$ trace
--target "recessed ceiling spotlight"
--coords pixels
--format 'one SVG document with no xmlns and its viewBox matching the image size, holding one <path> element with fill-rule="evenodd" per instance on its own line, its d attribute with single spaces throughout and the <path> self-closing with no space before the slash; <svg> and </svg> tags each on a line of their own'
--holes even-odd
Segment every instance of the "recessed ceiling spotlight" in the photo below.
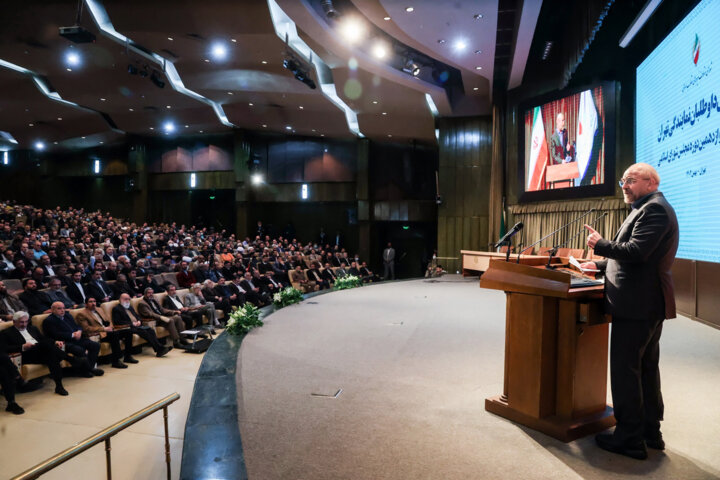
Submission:
<svg viewBox="0 0 720 480">
<path fill-rule="evenodd" d="M 437 42 L 439 44 L 443 44 L 447 41 L 444 39 L 438 39 Z"/>
<path fill-rule="evenodd" d="M 86 137 L 84 136 L 82 136 L 81 139 L 86 139 Z"/>
<path fill-rule="evenodd" d="M 390 134 L 388 134 L 388 137 L 390 138 L 393 136 Z"/>
<path fill-rule="evenodd" d="M 58 122 L 59 121 L 62 121 L 62 117 L 57 117 Z"/>
<path fill-rule="evenodd" d="M 204 131 L 203 130 L 199 130 L 199 133 L 204 133 Z"/>
<path fill-rule="evenodd" d="M 372 53 L 376 58 L 381 59 L 385 58 L 387 55 L 387 51 L 386 46 L 380 43 L 376 43 L 372 49 Z"/>
<path fill-rule="evenodd" d="M 262 64 L 266 64 L 269 63 L 265 60 L 261 61 Z"/>
<path fill-rule="evenodd" d="M 382 112 L 382 115 L 387 115 L 387 112 Z"/>
<path fill-rule="evenodd" d="M 131 112 L 134 112 L 134 109 L 133 108 L 129 108 L 130 113 Z"/>
<path fill-rule="evenodd" d="M 391 19 L 391 17 L 389 16 L 385 16 L 383 19 L 386 21 L 390 21 Z"/>
<path fill-rule="evenodd" d="M 56 145 L 59 143 L 56 141 L 52 143 L 55 145 Z"/>
<path fill-rule="evenodd" d="M 211 61 L 208 59 L 204 59 L 204 62 L 208 63 Z"/>
<path fill-rule="evenodd" d="M 285 127 L 287 131 L 288 130 L 292 130 L 292 127 L 288 125 L 288 126 Z"/>
<path fill-rule="evenodd" d="M 171 109 L 171 106 L 169 105 L 166 106 L 167 109 Z"/>
<path fill-rule="evenodd" d="M 483 14 L 475 14 L 473 17 L 474 19 L 479 20 L 483 18 Z"/>
<path fill-rule="evenodd" d="M 405 9 L 406 12 L 410 13 L 414 11 L 414 8 L 411 6 L 407 7 Z"/>
<path fill-rule="evenodd" d="M 475 91 L 479 90 L 479 87 L 474 87 L 473 90 Z"/>
<path fill-rule="evenodd" d="M 36 150 L 37 150 L 41 151 L 45 149 L 45 145 L 44 142 L 40 141 L 37 141 L 34 146 Z"/>
<path fill-rule="evenodd" d="M 104 142 L 102 141 L 99 142 L 100 144 L 104 144 Z"/>
<path fill-rule="evenodd" d="M 316 132 L 316 129 L 313 129 L 310 131 L 315 132 Z"/>
<path fill-rule="evenodd" d="M 255 105 L 252 103 L 248 103 L 248 105 L 252 107 L 253 106 Z"/>
<path fill-rule="evenodd" d="M 326 136 L 324 134 L 320 134 L 321 138 L 322 137 Z"/>
<path fill-rule="evenodd" d="M 154 130 L 154 127 L 149 127 L 150 130 Z"/>
<path fill-rule="evenodd" d="M 164 123 L 163 128 L 166 133 L 169 133 L 174 132 L 176 127 L 175 126 L 173 122 L 172 122 L 169 121 Z"/>
<path fill-rule="evenodd" d="M 482 67 L 480 66 L 476 66 L 475 69 L 478 70 L 482 70 Z"/>
<path fill-rule="evenodd" d="M 32 127 L 35 125 L 32 123 L 27 124 L 31 127 Z"/>
<path fill-rule="evenodd" d="M 365 34 L 366 27 L 358 18 L 350 17 L 342 21 L 340 28 L 340 32 L 345 39 L 350 43 L 355 43 L 362 39 Z"/>
<path fill-rule="evenodd" d="M 299 109 L 302 110 L 305 108 L 303 106 L 299 106 Z"/>
<path fill-rule="evenodd" d="M 100 101 L 104 101 L 103 102 L 107 100 L 104 98 L 100 98 Z"/>
<path fill-rule="evenodd" d="M 71 68 L 67 68 L 65 69 L 69 72 L 72 72 L 72 69 Z"/>
<path fill-rule="evenodd" d="M 237 40 L 235 38 L 231 38 L 231 42 L 236 43 L 237 43 Z"/>
<path fill-rule="evenodd" d="M 66 54 L 65 58 L 67 66 L 74 67 L 79 66 L 81 62 L 81 59 L 80 54 L 74 51 L 71 51 Z"/>
<path fill-rule="evenodd" d="M 189 125 L 186 125 L 183 127 L 188 128 L 189 128 Z"/>
<path fill-rule="evenodd" d="M 267 128 L 267 124 L 263 124 L 262 126 L 263 128 Z"/>
<path fill-rule="evenodd" d="M 228 51 L 227 47 L 224 43 L 218 42 L 211 45 L 211 55 L 214 59 L 219 61 L 227 59 Z"/>
<path fill-rule="evenodd" d="M 227 95 L 234 95 L 234 93 L 230 91 L 226 92 L 229 94 Z"/>
<path fill-rule="evenodd" d="M 466 49 L 467 47 L 467 42 L 464 40 L 457 40 L 454 44 L 453 46 L 456 51 L 462 51 Z"/>
<path fill-rule="evenodd" d="M 475 50 L 474 53 L 477 54 L 482 54 L 482 50 Z"/>
<path fill-rule="evenodd" d="M 261 184 L 263 182 L 263 178 L 262 175 L 256 173 L 252 175 L 251 176 L 251 180 L 252 184 L 257 185 Z"/>
<path fill-rule="evenodd" d="M 378 101 L 377 100 L 373 100 L 372 103 L 374 104 L 378 104 Z"/>
<path fill-rule="evenodd" d="M 171 41 L 175 40 L 171 37 L 168 37 L 166 38 L 170 41 Z"/>
</svg>

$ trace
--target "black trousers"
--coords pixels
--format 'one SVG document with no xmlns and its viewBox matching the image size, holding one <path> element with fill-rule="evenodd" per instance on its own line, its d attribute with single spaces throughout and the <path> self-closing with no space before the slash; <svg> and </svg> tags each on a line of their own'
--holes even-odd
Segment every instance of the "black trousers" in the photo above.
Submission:
<svg viewBox="0 0 720 480">
<path fill-rule="evenodd" d="M 644 435 L 654 437 L 659 431 L 664 412 L 664 406 L 661 391 L 659 367 L 659 342 L 662 332 L 663 320 L 632 320 L 614 317 L 612 325 L 610 358 L 612 395 L 615 415 L 617 422 L 615 437 L 621 442 L 633 443 L 642 439 Z"/>
<path fill-rule="evenodd" d="M 67 360 L 76 365 L 78 361 L 75 361 L 66 353 L 53 344 L 38 343 L 34 347 L 22 352 L 22 362 L 25 364 L 43 364 L 47 365 L 50 371 L 50 375 L 57 385 L 61 385 L 63 375 L 60 363 L 63 360 Z"/>
<path fill-rule="evenodd" d="M 0 385 L 2 388 L 4 396 L 9 403 L 15 402 L 15 391 L 16 381 L 20 375 L 15 365 L 7 354 L 0 354 Z"/>
<path fill-rule="evenodd" d="M 194 311 L 188 311 L 180 314 L 186 329 L 191 329 L 195 325 L 202 325 L 203 321 L 203 312 L 198 310 Z"/>
<path fill-rule="evenodd" d="M 156 353 L 163 347 L 159 342 L 155 333 L 150 327 L 138 327 L 132 326 L 129 330 L 134 334 L 136 334 L 145 340 L 153 349 Z"/>
<path fill-rule="evenodd" d="M 123 353 L 120 344 L 121 339 L 125 345 L 125 350 L 124 354 L 125 358 L 131 356 L 133 332 L 129 329 L 123 329 L 121 330 L 115 330 L 107 333 L 107 335 L 100 341 L 110 344 L 112 352 L 111 358 L 113 363 L 119 361 Z"/>
<path fill-rule="evenodd" d="M 65 342 L 65 351 L 71 354 L 75 357 L 86 357 L 91 368 L 95 367 L 99 353 L 100 347 L 99 343 L 86 338 L 79 338 L 81 339 Z"/>
</svg>

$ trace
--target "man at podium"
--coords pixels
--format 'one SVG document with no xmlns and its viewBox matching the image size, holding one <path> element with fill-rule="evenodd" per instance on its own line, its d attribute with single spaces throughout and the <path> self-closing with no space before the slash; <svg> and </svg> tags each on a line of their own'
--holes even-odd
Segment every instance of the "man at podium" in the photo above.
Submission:
<svg viewBox="0 0 720 480">
<path fill-rule="evenodd" d="M 637 163 L 626 170 L 620 182 L 625 202 L 632 205 L 632 210 L 611 242 L 586 224 L 588 232 L 587 245 L 606 260 L 582 264 L 586 268 L 597 268 L 605 272 L 605 309 L 612 317 L 610 372 L 614 412 L 617 423 L 613 434 L 600 434 L 596 436 L 597 443 L 602 449 L 639 459 L 647 458 L 647 447 L 663 450 L 665 446 L 660 429 L 664 408 L 660 386 L 659 361 L 659 343 L 664 319 L 676 317 L 673 284 L 670 270 L 678 247 L 679 235 L 677 219 L 674 210 L 658 189 L 660 181 L 657 171 L 649 164 Z"/>
</svg>

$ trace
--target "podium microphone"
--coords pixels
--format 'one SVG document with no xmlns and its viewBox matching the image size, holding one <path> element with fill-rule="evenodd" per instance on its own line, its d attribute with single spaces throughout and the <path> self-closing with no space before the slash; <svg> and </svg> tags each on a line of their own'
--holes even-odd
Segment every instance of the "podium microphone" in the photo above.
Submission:
<svg viewBox="0 0 720 480">
<path fill-rule="evenodd" d="M 586 217 L 588 215 L 597 210 L 594 208 L 592 208 L 580 216 L 562 226 L 550 233 L 546 235 L 539 240 L 525 248 L 526 251 L 539 244 L 549 237 L 553 236 L 559 232 L 565 229 L 571 225 Z"/>
<path fill-rule="evenodd" d="M 552 269 L 551 262 L 552 258 L 556 255 L 558 250 L 564 247 L 585 232 L 583 228 L 580 231 L 570 238 L 561 244 L 555 246 L 550 250 L 549 255 L 548 262 L 545 268 Z M 603 212 L 590 222 L 589 223 L 590 226 L 594 226 L 597 222 L 608 215 L 608 212 Z"/>
<path fill-rule="evenodd" d="M 516 234 L 523 228 L 523 222 L 518 222 L 513 226 L 511 230 L 506 233 L 494 246 L 496 248 L 506 243 Z"/>
</svg>

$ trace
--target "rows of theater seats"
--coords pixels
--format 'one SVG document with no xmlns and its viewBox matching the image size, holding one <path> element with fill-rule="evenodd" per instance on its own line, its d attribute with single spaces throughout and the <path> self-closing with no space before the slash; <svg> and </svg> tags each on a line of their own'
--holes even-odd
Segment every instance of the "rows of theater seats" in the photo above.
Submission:
<svg viewBox="0 0 720 480">
<path fill-rule="evenodd" d="M 22 280 L 16 279 L 2 279 L 3 282 L 9 293 L 16 295 L 23 293 Z M 158 284 L 162 285 L 169 282 L 179 288 L 177 281 L 177 274 L 173 272 L 168 273 L 159 273 L 154 276 Z M 106 283 L 111 286 L 115 283 L 115 280 L 107 280 Z M 46 289 L 40 289 L 40 291 L 46 292 L 50 289 L 44 288 Z M 106 264 L 111 262 L 102 262 Z M 58 267 L 56 264 L 54 268 Z"/>
<path fill-rule="evenodd" d="M 29 380 L 50 374 L 49 370 L 45 365 L 37 364 L 21 364 L 20 372 L 24 380 Z M 112 301 L 103 303 L 97 307 L 102 309 L 105 317 L 112 323 L 112 309 L 120 303 L 117 299 Z M 143 323 L 152 327 L 155 331 L 157 338 L 160 339 L 167 337 L 169 333 L 167 329 L 160 325 L 155 325 L 154 321 L 145 322 L 143 319 Z M 31 319 L 31 323 L 43 333 L 43 322 L 49 314 L 34 315 Z M 110 346 L 106 341 L 101 344 L 100 357 L 110 355 L 111 351 Z M 133 347 L 147 343 L 137 335 L 133 335 Z M 153 295 L 160 305 L 168 293 L 163 292 Z M 187 289 L 183 289 L 176 292 L 182 302 L 185 296 L 190 291 Z M 133 298 L 131 301 L 131 306 L 137 313 L 137 305 L 143 298 Z M 0 331 L 13 326 L 12 322 L 3 322 L 0 326 Z M 73 318 L 84 309 L 73 309 L 69 311 Z M 224 313 L 220 310 L 217 310 L 217 318 L 222 318 Z M 19 354 L 11 354 L 10 356 L 17 362 Z M 69 367 L 70 365 L 63 361 L 63 367 Z M 99 338 L 90 338 L 99 342 Z M 204 321 L 208 322 L 207 317 Z"/>
</svg>

